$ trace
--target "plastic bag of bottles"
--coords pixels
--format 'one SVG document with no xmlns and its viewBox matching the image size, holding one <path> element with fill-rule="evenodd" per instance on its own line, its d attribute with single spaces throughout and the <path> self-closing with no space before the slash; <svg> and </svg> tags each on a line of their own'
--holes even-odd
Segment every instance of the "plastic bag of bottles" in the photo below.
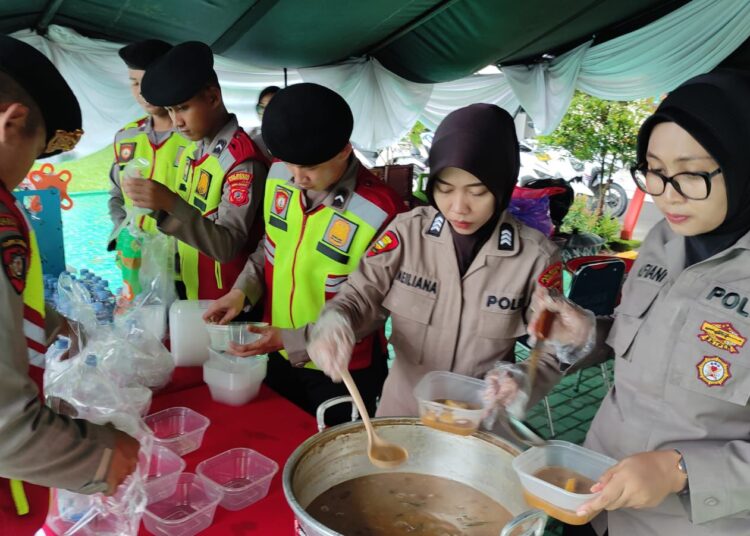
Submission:
<svg viewBox="0 0 750 536">
<path fill-rule="evenodd" d="M 140 410 L 131 402 L 128 389 L 119 388 L 100 367 L 100 360 L 95 354 L 79 355 L 67 360 L 65 369 L 57 373 L 45 387 L 45 398 L 48 404 L 59 413 L 103 425 L 111 424 L 139 440 L 141 447 L 137 469 L 118 489 L 111 498 L 100 494 L 87 496 L 64 490 L 52 490 L 50 508 L 45 524 L 45 530 L 59 535 L 66 534 L 124 536 L 137 534 L 147 500 L 145 486 L 153 440 L 151 432 L 140 417 Z M 52 352 L 48 352 L 49 360 L 56 359 L 63 349 L 63 343 Z"/>
</svg>

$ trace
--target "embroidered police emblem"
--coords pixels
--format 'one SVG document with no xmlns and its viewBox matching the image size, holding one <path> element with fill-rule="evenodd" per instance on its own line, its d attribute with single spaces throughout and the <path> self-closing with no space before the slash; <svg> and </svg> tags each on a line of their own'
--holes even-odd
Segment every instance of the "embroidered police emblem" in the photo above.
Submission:
<svg viewBox="0 0 750 536">
<path fill-rule="evenodd" d="M 348 253 L 355 234 L 359 226 L 337 214 L 334 214 L 331 219 L 325 232 L 323 239 L 324 242 L 345 253 Z"/>
<path fill-rule="evenodd" d="M 722 323 L 711 323 L 705 320 L 700 327 L 701 331 L 698 337 L 701 341 L 706 342 L 716 348 L 727 351 L 732 354 L 737 354 L 741 348 L 745 345 L 747 339 L 738 332 L 731 323 L 726 322 Z"/>
<path fill-rule="evenodd" d="M 122 143 L 119 149 L 118 162 L 121 163 L 129 162 L 133 157 L 135 153 L 136 145 L 135 141 L 128 143 Z"/>
<path fill-rule="evenodd" d="M 547 288 L 552 289 L 562 290 L 562 262 L 556 262 L 548 267 L 540 276 L 538 279 L 539 284 Z"/>
<path fill-rule="evenodd" d="M 11 238 L 3 241 L 0 245 L 0 250 L 2 257 L 3 266 L 11 284 L 18 295 L 22 294 L 24 290 L 26 282 L 26 276 L 28 265 L 28 249 L 25 241 L 21 238 Z"/>
<path fill-rule="evenodd" d="M 228 176 L 226 180 L 229 185 L 229 201 L 234 205 L 240 207 L 249 203 L 251 186 L 253 179 L 253 174 L 246 171 L 235 171 Z"/>
<path fill-rule="evenodd" d="M 438 213 L 434 218 L 427 233 L 428 234 L 436 237 L 440 236 L 443 227 L 445 222 L 445 218 L 442 214 Z"/>
<path fill-rule="evenodd" d="M 704 383 L 710 387 L 723 385 L 731 378 L 730 367 L 730 363 L 717 356 L 704 356 L 702 360 L 697 364 L 698 378 Z"/>
<path fill-rule="evenodd" d="M 372 257 L 396 249 L 399 245 L 399 241 L 397 235 L 392 231 L 387 231 L 381 238 L 376 241 L 367 253 L 367 257 Z"/>
<path fill-rule="evenodd" d="M 292 193 L 287 189 L 281 186 L 277 186 L 274 198 L 272 209 L 275 215 L 284 220 L 286 219 L 290 200 Z"/>
<path fill-rule="evenodd" d="M 501 225 L 499 230 L 498 245 L 498 249 L 502 251 L 512 251 L 514 248 L 514 232 L 513 225 L 506 222 Z"/>
</svg>

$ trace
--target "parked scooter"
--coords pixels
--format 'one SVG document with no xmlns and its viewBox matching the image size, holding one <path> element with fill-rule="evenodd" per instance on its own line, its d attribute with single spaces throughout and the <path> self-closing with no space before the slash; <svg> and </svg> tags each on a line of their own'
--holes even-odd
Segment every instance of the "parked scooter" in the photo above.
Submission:
<svg viewBox="0 0 750 536">
<path fill-rule="evenodd" d="M 588 205 L 591 210 L 595 210 L 599 204 L 601 188 L 605 188 L 603 207 L 604 211 L 616 217 L 622 216 L 626 211 L 628 202 L 627 194 L 622 186 L 614 182 L 611 177 L 602 184 L 602 177 L 601 168 L 597 166 L 584 164 L 574 159 L 565 157 L 549 158 L 548 154 L 544 153 L 547 158 L 540 158 L 535 149 L 526 143 L 522 142 L 520 155 L 521 159 L 521 169 L 519 177 L 519 185 L 523 186 L 532 181 L 543 179 L 562 179 L 569 183 L 576 195 L 585 195 L 588 199 Z"/>
</svg>

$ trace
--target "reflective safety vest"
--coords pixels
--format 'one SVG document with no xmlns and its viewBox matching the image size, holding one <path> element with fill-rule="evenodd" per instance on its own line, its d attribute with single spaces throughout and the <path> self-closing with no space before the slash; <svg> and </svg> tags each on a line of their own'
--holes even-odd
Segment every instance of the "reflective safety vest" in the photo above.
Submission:
<svg viewBox="0 0 750 536">
<path fill-rule="evenodd" d="M 184 152 L 178 166 L 175 189 L 179 196 L 202 214 L 206 218 L 217 211 L 222 199 L 225 177 L 239 164 L 248 160 L 258 160 L 265 163 L 265 159 L 246 133 L 241 128 L 233 134 L 233 140 L 224 147 L 218 155 L 213 153 L 205 154 L 198 160 L 193 159 L 199 142 L 191 142 Z M 218 299 L 229 290 L 243 269 L 250 252 L 245 250 L 228 263 L 222 263 L 202 253 L 197 249 L 182 241 L 178 241 L 177 245 L 180 267 L 179 274 L 185 287 L 187 299 Z"/>
<path fill-rule="evenodd" d="M 40 253 L 34 231 L 28 221 L 20 204 L 10 192 L 4 186 L 0 184 L 0 200 L 11 212 L 19 224 L 20 231 L 25 242 L 28 246 L 26 258 L 24 259 L 26 270 L 26 277 L 23 291 L 24 311 L 24 333 L 26 340 L 30 359 L 46 353 L 45 308 L 42 268 Z"/>
<path fill-rule="evenodd" d="M 163 184 L 173 191 L 180 159 L 186 147 L 191 142 L 174 131 L 158 145 L 153 144 L 149 138 L 150 125 L 149 118 L 146 117 L 125 125 L 116 135 L 114 145 L 115 159 L 119 169 L 119 180 L 123 178 L 125 168 L 129 162 L 137 158 L 145 158 L 150 164 L 144 176 Z M 141 229 L 152 234 L 157 231 L 156 221 L 150 216 L 139 216 L 138 224 Z M 125 206 L 129 207 L 133 205 L 132 200 L 122 191 Z"/>
<path fill-rule="evenodd" d="M 291 174 L 284 163 L 273 163 L 267 177 L 264 204 L 265 240 L 265 263 L 264 274 L 266 286 L 265 320 L 280 328 L 297 328 L 316 321 L 326 301 L 334 297 L 354 270 L 383 225 L 392 216 L 363 194 L 365 183 L 380 185 L 379 181 L 360 164 L 356 185 L 343 211 L 322 204 L 305 214 L 302 192 L 290 184 Z M 356 369 L 368 366 L 372 358 L 374 334 L 359 342 L 354 349 L 350 368 Z M 316 368 L 310 360 L 305 367 Z M 280 352 L 288 359 L 287 352 Z"/>
</svg>

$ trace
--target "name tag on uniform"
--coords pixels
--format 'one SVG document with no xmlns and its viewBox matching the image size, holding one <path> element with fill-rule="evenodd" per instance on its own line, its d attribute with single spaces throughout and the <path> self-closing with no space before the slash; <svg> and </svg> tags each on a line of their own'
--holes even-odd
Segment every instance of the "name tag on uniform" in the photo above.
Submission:
<svg viewBox="0 0 750 536">
<path fill-rule="evenodd" d="M 438 291 L 438 284 L 437 280 L 403 270 L 398 270 L 393 282 L 407 287 L 410 289 L 434 295 L 437 295 Z"/>
</svg>

